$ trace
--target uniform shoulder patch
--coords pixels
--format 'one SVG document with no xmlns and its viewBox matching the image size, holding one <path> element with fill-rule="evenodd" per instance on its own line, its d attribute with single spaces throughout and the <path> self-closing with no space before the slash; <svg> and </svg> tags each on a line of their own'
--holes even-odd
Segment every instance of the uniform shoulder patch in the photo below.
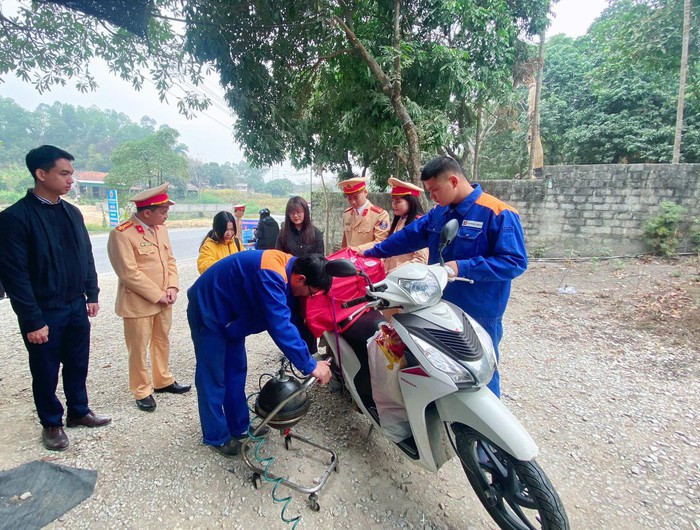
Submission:
<svg viewBox="0 0 700 530">
<path fill-rule="evenodd" d="M 385 211 L 381 207 L 374 205 L 372 205 L 371 208 L 371 210 L 377 213 L 381 213 Z"/>
<path fill-rule="evenodd" d="M 127 229 L 131 227 L 134 223 L 130 221 L 127 221 L 115 227 L 115 230 L 122 232 Z"/>
</svg>

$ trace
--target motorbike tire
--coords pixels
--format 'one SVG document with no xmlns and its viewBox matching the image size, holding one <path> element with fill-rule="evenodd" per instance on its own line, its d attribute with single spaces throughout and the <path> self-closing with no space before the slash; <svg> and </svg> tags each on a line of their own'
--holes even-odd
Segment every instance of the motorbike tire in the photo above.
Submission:
<svg viewBox="0 0 700 530">
<path fill-rule="evenodd" d="M 461 423 L 446 423 L 455 450 L 470 483 L 482 504 L 502 530 L 527 530 L 539 528 L 546 530 L 569 530 L 569 523 L 563 504 L 550 481 L 540 466 L 534 461 L 519 461 L 475 430 Z"/>
</svg>

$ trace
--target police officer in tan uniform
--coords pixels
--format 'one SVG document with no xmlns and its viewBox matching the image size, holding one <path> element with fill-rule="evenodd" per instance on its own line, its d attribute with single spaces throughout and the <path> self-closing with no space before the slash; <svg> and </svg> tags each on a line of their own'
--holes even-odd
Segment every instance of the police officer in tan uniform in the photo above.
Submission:
<svg viewBox="0 0 700 530">
<path fill-rule="evenodd" d="M 366 179 L 357 177 L 340 182 L 339 186 L 347 198 L 350 207 L 343 212 L 343 222 L 344 234 L 341 247 L 350 247 L 358 252 L 367 250 L 387 238 L 389 227 L 389 215 L 384 209 L 373 205 L 367 198 Z"/>
<path fill-rule="evenodd" d="M 168 182 L 160 186 L 144 191 L 129 199 L 136 204 L 137 211 L 129 220 L 119 225 L 110 233 L 107 247 L 109 259 L 118 278 L 118 288 L 115 312 L 123 318 L 125 340 L 129 356 L 129 375 L 130 389 L 140 410 L 155 411 L 156 403 L 151 391 L 180 394 L 189 391 L 192 385 L 178 385 L 169 369 L 169 333 L 172 321 L 172 307 L 178 296 L 178 273 L 167 230 L 162 224 L 167 220 L 169 206 L 175 203 L 167 195 Z M 147 349 L 150 343 L 152 382 L 147 369 Z"/>
<path fill-rule="evenodd" d="M 236 239 L 239 241 L 241 250 L 245 248 L 243 242 L 243 230 L 242 219 L 245 214 L 246 204 L 237 204 L 233 207 L 236 226 Z"/>
</svg>

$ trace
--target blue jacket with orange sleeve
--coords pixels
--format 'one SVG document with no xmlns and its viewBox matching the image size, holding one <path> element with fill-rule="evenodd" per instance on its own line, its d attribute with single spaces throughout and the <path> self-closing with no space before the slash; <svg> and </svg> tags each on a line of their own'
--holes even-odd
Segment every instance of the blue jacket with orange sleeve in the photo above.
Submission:
<svg viewBox="0 0 700 530">
<path fill-rule="evenodd" d="M 203 326 L 232 340 L 243 339 L 249 335 L 267 331 L 284 354 L 302 374 L 309 375 L 316 367 L 316 362 L 311 355 L 295 324 L 299 318 L 297 301 L 291 292 L 290 282 L 295 257 L 276 250 L 239 252 L 218 261 L 203 273 L 188 291 L 188 298 L 192 311 L 196 311 Z"/>
<path fill-rule="evenodd" d="M 518 212 L 507 204 L 483 192 L 479 185 L 475 185 L 472 193 L 456 206 L 435 207 L 427 214 L 364 253 L 372 257 L 388 257 L 418 250 L 427 246 L 429 250 L 429 264 L 439 263 L 438 249 L 441 229 L 450 219 L 458 219 L 460 226 L 457 237 L 443 252 L 445 262 L 455 260 L 459 267 L 458 276 L 472 279 L 475 283 L 459 282 L 449 283 L 444 292 L 443 298 L 457 305 L 474 318 L 500 318 L 504 313 L 510 293 L 511 280 L 524 272 L 528 263 L 523 232 Z"/>
</svg>

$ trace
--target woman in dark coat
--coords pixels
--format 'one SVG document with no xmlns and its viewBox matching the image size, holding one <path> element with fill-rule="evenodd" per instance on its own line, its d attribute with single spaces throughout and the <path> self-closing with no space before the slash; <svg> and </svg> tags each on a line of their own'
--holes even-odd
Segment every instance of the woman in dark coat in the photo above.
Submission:
<svg viewBox="0 0 700 530">
<path fill-rule="evenodd" d="M 323 233 L 317 228 L 312 223 L 308 204 L 304 198 L 297 196 L 288 200 L 285 213 L 285 219 L 276 242 L 276 249 L 295 256 L 300 257 L 310 254 L 324 254 Z"/>
<path fill-rule="evenodd" d="M 301 258 L 310 254 L 324 254 L 323 233 L 312 224 L 308 203 L 301 196 L 296 196 L 289 199 L 285 212 L 285 220 L 282 225 L 276 243 L 276 249 Z M 314 354 L 318 351 L 316 338 L 305 325 L 299 328 L 302 337 L 306 342 L 310 352 Z"/>
</svg>

